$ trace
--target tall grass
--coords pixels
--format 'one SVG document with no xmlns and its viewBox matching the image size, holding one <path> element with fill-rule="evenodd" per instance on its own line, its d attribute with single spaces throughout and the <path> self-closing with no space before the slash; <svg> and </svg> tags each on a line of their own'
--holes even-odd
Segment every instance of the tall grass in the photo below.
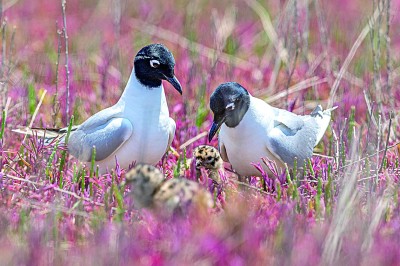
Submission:
<svg viewBox="0 0 400 266">
<path fill-rule="evenodd" d="M 0 149 L 0 264 L 105 264 L 164 264 L 185 265 L 191 263 L 203 264 L 320 265 L 400 265 L 399 241 L 400 237 L 398 115 L 399 110 L 398 33 L 399 18 L 394 15 L 399 7 L 398 1 L 378 0 L 369 5 L 360 0 L 348 1 L 215 1 L 113 1 L 113 9 L 107 2 L 68 0 L 68 10 L 65 1 L 43 4 L 33 1 L 4 2 L 1 6 L 2 29 L 0 99 L 1 110 Z M 340 107 L 334 111 L 331 125 L 309 161 L 296 163 L 294 169 L 280 169 L 266 157 L 262 162 L 272 171 L 265 173 L 259 163 L 253 165 L 261 171 L 262 178 L 252 177 L 241 183 L 226 163 L 224 174 L 227 181 L 218 188 L 204 176 L 198 181 L 214 195 L 215 207 L 211 210 L 196 209 L 185 216 L 165 218 L 149 210 L 137 210 L 124 181 L 126 170 L 118 166 L 99 177 L 95 161 L 84 167 L 68 154 L 65 143 L 55 141 L 48 143 L 37 135 L 25 140 L 10 130 L 18 126 L 68 126 L 68 131 L 94 113 L 115 103 L 128 79 L 136 51 L 149 42 L 164 42 L 175 54 L 177 78 L 185 85 L 183 98 L 179 97 L 169 85 L 165 83 L 168 105 L 178 127 L 172 147 L 160 164 L 167 179 L 184 174 L 186 179 L 197 180 L 189 155 L 197 145 L 205 144 L 212 117 L 208 104 L 210 94 L 219 83 L 234 80 L 250 90 L 252 94 L 275 106 L 301 114 L 310 113 L 317 104 Z M 6 34 L 9 26 L 16 27 L 11 37 Z M 54 30 L 55 21 L 62 21 L 61 29 Z"/>
</svg>

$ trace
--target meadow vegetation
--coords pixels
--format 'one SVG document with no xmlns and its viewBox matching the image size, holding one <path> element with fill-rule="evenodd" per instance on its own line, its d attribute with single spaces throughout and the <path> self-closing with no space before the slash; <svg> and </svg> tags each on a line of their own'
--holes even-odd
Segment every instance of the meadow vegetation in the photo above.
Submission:
<svg viewBox="0 0 400 266">
<path fill-rule="evenodd" d="M 396 265 L 400 264 L 400 174 L 399 170 L 400 50 L 400 1 L 396 0 L 327 0 L 247 1 L 175 0 L 51 1 L 3 0 L 1 5 L 0 122 L 0 265 L 88 264 L 113 265 L 133 263 L 141 265 L 186 264 L 216 265 Z M 254 95 L 275 106 L 301 114 L 308 114 L 320 103 L 324 108 L 337 105 L 330 126 L 311 160 L 298 166 L 290 175 L 288 169 L 275 169 L 272 161 L 264 160 L 274 174 L 263 173 L 261 178 L 253 177 L 241 186 L 226 163 L 223 187 L 216 186 L 204 175 L 200 182 L 215 196 L 213 210 L 198 208 L 184 216 L 162 218 L 149 210 L 136 210 L 128 189 L 121 186 L 127 169 L 121 169 L 118 164 L 109 174 L 98 176 L 95 161 L 82 168 L 57 141 L 45 144 L 40 136 L 25 137 L 10 130 L 19 126 L 60 127 L 81 123 L 92 114 L 115 103 L 120 96 L 130 74 L 135 54 L 142 46 L 157 42 L 164 43 L 176 58 L 175 73 L 184 88 L 182 98 L 168 83 L 164 84 L 171 115 L 178 124 L 172 148 L 159 164 L 168 179 L 184 173 L 185 178 L 196 180 L 196 170 L 187 164 L 195 147 L 207 143 L 207 132 L 211 125 L 212 115 L 208 105 L 210 95 L 221 82 L 238 81 Z M 217 146 L 216 137 L 211 144 Z"/>
</svg>

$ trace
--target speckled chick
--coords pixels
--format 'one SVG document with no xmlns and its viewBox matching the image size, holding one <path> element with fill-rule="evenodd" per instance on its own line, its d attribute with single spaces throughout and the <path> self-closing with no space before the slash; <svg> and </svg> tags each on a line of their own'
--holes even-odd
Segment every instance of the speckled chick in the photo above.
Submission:
<svg viewBox="0 0 400 266">
<path fill-rule="evenodd" d="M 193 152 L 193 155 L 196 161 L 196 174 L 198 179 L 201 175 L 201 168 L 204 167 L 207 171 L 209 177 L 218 183 L 222 182 L 221 181 L 219 170 L 223 168 L 223 161 L 218 150 L 215 147 L 207 145 L 202 145 L 195 148 Z"/>
<path fill-rule="evenodd" d="M 132 192 L 136 206 L 140 208 L 150 208 L 161 211 L 172 212 L 185 212 L 191 204 L 195 204 L 196 206 L 201 205 L 202 207 L 211 208 L 213 205 L 213 201 L 210 193 L 201 187 L 198 183 L 182 178 L 175 178 L 167 180 L 165 178 L 161 171 L 152 165 L 142 164 L 138 165 L 126 174 L 126 182 L 133 185 Z"/>
</svg>

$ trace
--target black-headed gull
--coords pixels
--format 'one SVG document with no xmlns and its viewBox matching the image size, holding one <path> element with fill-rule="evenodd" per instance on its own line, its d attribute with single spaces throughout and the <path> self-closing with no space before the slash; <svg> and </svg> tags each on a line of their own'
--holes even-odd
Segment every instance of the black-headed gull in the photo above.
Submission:
<svg viewBox="0 0 400 266">
<path fill-rule="evenodd" d="M 221 155 L 224 161 L 228 161 L 239 175 L 246 176 L 260 176 L 260 172 L 250 163 L 259 162 L 266 157 L 276 162 L 279 167 L 285 167 L 285 163 L 292 168 L 296 157 L 300 167 L 304 161 L 312 156 L 314 147 L 318 144 L 325 132 L 331 119 L 331 113 L 336 107 L 323 111 L 321 106 L 317 106 L 310 115 L 297 115 L 288 111 L 271 106 L 262 100 L 254 97 L 243 87 L 239 83 L 229 82 L 219 85 L 210 97 L 210 107 L 214 114 L 213 124 L 209 132 L 209 140 L 210 142 L 220 127 L 219 144 Z M 269 171 L 265 165 L 264 170 Z"/>
<path fill-rule="evenodd" d="M 95 114 L 79 125 L 74 127 L 70 135 L 67 148 L 70 154 L 82 162 L 90 162 L 92 158 L 92 149 L 96 147 L 96 154 L 95 161 L 99 166 L 100 174 L 115 168 L 116 158 L 122 168 L 127 168 L 132 162 L 154 164 L 158 162 L 169 148 L 174 137 L 176 125 L 174 120 L 170 117 L 163 86 L 161 80 L 166 80 L 173 85 L 178 92 L 182 95 L 182 88 L 174 73 L 175 60 L 171 52 L 163 44 L 152 44 L 142 48 L 134 58 L 134 67 L 124 91 L 118 102 L 114 105 Z M 64 128 L 55 133 L 64 135 L 61 140 L 65 137 L 66 128 Z M 21 133 L 33 133 L 29 130 Z"/>
</svg>

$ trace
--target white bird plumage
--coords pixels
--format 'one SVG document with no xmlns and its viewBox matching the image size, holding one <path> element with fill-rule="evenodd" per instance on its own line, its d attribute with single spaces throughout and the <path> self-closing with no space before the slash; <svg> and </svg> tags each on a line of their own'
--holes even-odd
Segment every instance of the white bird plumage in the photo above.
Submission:
<svg viewBox="0 0 400 266">
<path fill-rule="evenodd" d="M 321 106 L 317 106 L 313 112 L 309 115 L 297 115 L 285 110 L 276 108 L 271 106 L 262 100 L 252 96 L 242 87 L 236 83 L 228 83 L 227 86 L 223 84 L 223 93 L 219 96 L 213 93 L 211 106 L 217 111 L 214 114 L 214 122 L 216 125 L 210 131 L 210 138 L 216 131 L 216 127 L 221 126 L 219 137 L 219 143 L 221 155 L 224 160 L 230 162 L 233 167 L 240 175 L 247 176 L 254 175 L 259 177 L 260 173 L 255 167 L 250 164 L 253 162 L 260 162 L 262 158 L 266 157 L 276 162 L 279 167 L 284 167 L 285 163 L 292 168 L 296 157 L 301 166 L 303 161 L 312 156 L 314 147 L 318 144 L 325 132 L 329 124 L 331 117 L 331 113 L 336 107 L 323 111 Z M 241 106 L 237 97 L 246 98 L 245 110 L 239 120 L 229 126 L 225 122 L 234 111 L 228 112 L 226 110 L 224 115 L 218 115 L 220 109 L 216 107 L 217 102 L 225 106 L 231 104 L 233 100 L 237 102 L 236 105 Z M 236 91 L 241 92 L 235 97 Z M 265 170 L 270 170 L 264 166 Z"/>
<path fill-rule="evenodd" d="M 174 120 L 170 118 L 164 90 L 161 79 L 167 79 L 181 94 L 181 86 L 173 74 L 174 60 L 172 55 L 164 46 L 158 44 L 146 46 L 154 49 L 149 51 L 153 52 L 161 49 L 160 59 L 157 58 L 158 65 L 153 64 L 152 54 L 144 55 L 139 52 L 136 57 L 144 61 L 143 64 L 149 64 L 151 68 L 146 71 L 146 75 L 159 65 L 163 60 L 172 70 L 168 69 L 171 73 L 162 73 L 162 69 L 155 74 L 162 76 L 157 83 L 150 86 L 143 84 L 138 78 L 136 61 L 128 82 L 122 95 L 116 104 L 97 113 L 90 117 L 83 123 L 73 128 L 67 146 L 71 155 L 83 162 L 91 162 L 93 146 L 96 146 L 96 162 L 99 166 L 100 174 L 115 168 L 116 158 L 121 167 L 126 168 L 133 162 L 155 164 L 161 159 L 171 144 L 174 137 L 176 125 Z M 61 141 L 64 141 L 66 129 L 62 129 L 58 133 L 46 134 L 47 137 L 52 137 L 62 133 Z M 16 132 L 32 134 L 32 130 L 16 130 Z M 162 58 L 162 53 L 167 53 L 167 59 Z"/>
<path fill-rule="evenodd" d="M 116 158 L 121 166 L 126 167 L 134 161 L 141 163 L 156 164 L 168 149 L 174 137 L 176 125 L 174 120 L 170 117 L 163 86 L 156 88 L 148 89 L 137 81 L 133 70 L 130 78 L 123 94 L 118 102 L 113 106 L 103 110 L 91 117 L 82 124 L 71 134 L 68 145 L 69 152 L 80 161 L 90 161 L 92 147 L 96 145 L 96 163 L 103 172 L 114 167 Z"/>
</svg>

